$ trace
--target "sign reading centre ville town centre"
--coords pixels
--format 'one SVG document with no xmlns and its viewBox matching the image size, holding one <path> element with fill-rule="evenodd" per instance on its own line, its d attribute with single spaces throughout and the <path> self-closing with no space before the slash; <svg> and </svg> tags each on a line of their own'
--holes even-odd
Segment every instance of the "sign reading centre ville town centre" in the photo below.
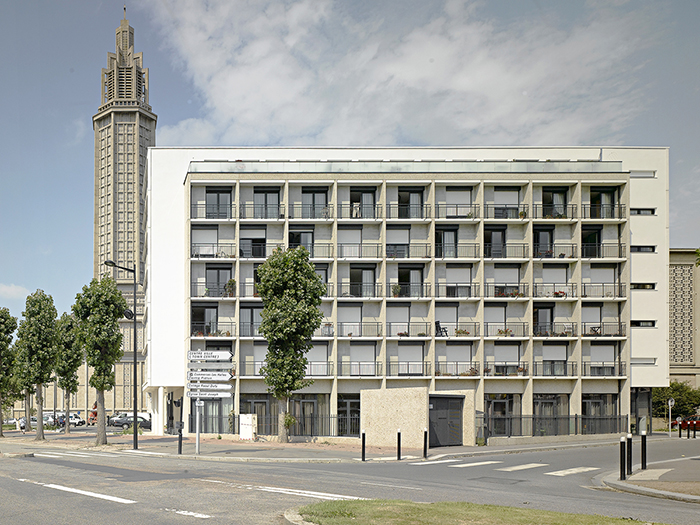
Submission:
<svg viewBox="0 0 700 525">
<path fill-rule="evenodd" d="M 212 361 L 229 361 L 230 363 L 233 354 L 231 351 L 225 350 L 201 350 L 197 351 L 188 351 L 187 356 L 189 360 Z"/>
</svg>

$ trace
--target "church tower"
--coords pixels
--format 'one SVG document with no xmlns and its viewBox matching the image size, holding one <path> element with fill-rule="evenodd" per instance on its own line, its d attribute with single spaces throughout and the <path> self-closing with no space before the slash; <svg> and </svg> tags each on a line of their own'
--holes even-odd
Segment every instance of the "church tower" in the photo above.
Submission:
<svg viewBox="0 0 700 525">
<path fill-rule="evenodd" d="M 108 267 L 104 263 L 110 259 L 120 266 L 135 268 L 138 286 L 137 297 L 137 353 L 142 368 L 144 348 L 143 318 L 145 301 L 146 225 L 147 148 L 155 145 L 156 117 L 149 103 L 149 72 L 143 65 L 142 53 L 134 53 L 134 30 L 127 21 L 125 8 L 124 17 L 116 31 L 116 48 L 114 53 L 108 53 L 106 68 L 102 69 L 101 80 L 100 106 L 93 118 L 95 149 L 94 188 L 94 276 L 98 278 L 108 272 L 115 279 L 129 306 L 133 308 L 133 273 Z M 125 355 L 116 372 L 117 386 L 114 391 L 113 408 L 132 409 L 130 400 L 133 354 L 133 322 L 123 318 L 121 325 Z M 143 370 L 138 370 L 139 383 L 143 382 Z"/>
</svg>

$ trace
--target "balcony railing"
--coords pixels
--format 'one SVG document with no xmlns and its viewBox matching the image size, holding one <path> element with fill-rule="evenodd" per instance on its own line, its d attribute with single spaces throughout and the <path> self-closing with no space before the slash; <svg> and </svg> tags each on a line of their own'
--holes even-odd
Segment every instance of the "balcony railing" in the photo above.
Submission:
<svg viewBox="0 0 700 525">
<path fill-rule="evenodd" d="M 429 376 L 431 373 L 431 363 L 426 361 L 400 361 L 396 362 L 391 362 L 387 363 L 387 376 Z"/>
<path fill-rule="evenodd" d="M 527 258 L 529 255 L 528 245 L 524 243 L 510 243 L 506 244 L 498 243 L 484 243 L 484 258 Z"/>
<path fill-rule="evenodd" d="M 436 218 L 440 219 L 444 218 L 453 219 L 474 219 L 479 218 L 480 214 L 479 204 L 448 204 L 438 203 L 436 206 Z"/>
<path fill-rule="evenodd" d="M 522 362 L 514 361 L 486 361 L 484 365 L 484 376 L 528 376 L 527 364 Z"/>
<path fill-rule="evenodd" d="M 441 298 L 469 298 L 473 297 L 478 298 L 480 294 L 479 284 L 475 283 L 438 283 L 436 286 L 436 297 Z"/>
<path fill-rule="evenodd" d="M 265 362 L 263 361 L 255 361 L 257 362 L 249 361 L 245 361 L 241 363 L 241 376 L 258 376 L 262 375 L 260 369 L 264 366 Z"/>
<path fill-rule="evenodd" d="M 348 362 L 342 362 L 338 364 L 339 376 L 382 376 L 382 363 L 373 361 L 350 361 Z"/>
<path fill-rule="evenodd" d="M 440 243 L 435 245 L 435 258 L 479 258 L 480 254 L 480 248 L 478 243 Z"/>
<path fill-rule="evenodd" d="M 569 416 L 478 416 L 477 421 L 478 431 L 487 437 L 532 436 L 585 435 L 592 434 L 605 434 L 627 432 L 628 416 L 584 416 L 576 415 Z"/>
<path fill-rule="evenodd" d="M 306 376 L 333 376 L 333 363 L 328 361 L 321 361 L 319 362 L 307 362 L 306 369 Z"/>
<path fill-rule="evenodd" d="M 236 292 L 230 293 L 226 287 L 226 283 L 217 283 L 191 282 L 191 297 L 234 297 Z"/>
<path fill-rule="evenodd" d="M 239 296 L 248 298 L 253 297 L 258 297 L 257 284 L 240 284 L 239 287 Z"/>
<path fill-rule="evenodd" d="M 559 298 L 576 297 L 576 284 L 564 284 L 542 283 L 534 283 L 534 297 L 541 298 Z"/>
<path fill-rule="evenodd" d="M 430 205 L 424 204 L 386 204 L 386 215 L 387 219 L 422 219 L 431 218 L 431 209 Z"/>
<path fill-rule="evenodd" d="M 480 373 L 479 368 L 479 363 L 475 361 L 459 362 L 453 362 L 439 361 L 435 363 L 435 376 L 453 376 L 470 377 L 479 376 Z"/>
<path fill-rule="evenodd" d="M 260 322 L 240 322 L 239 325 L 240 337 L 264 337 L 259 333 L 259 329 L 261 324 Z"/>
<path fill-rule="evenodd" d="M 576 257 L 576 245 L 568 243 L 556 243 L 552 244 L 533 244 L 533 258 L 555 258 L 559 259 L 574 258 Z"/>
<path fill-rule="evenodd" d="M 576 323 L 570 322 L 555 322 L 553 323 L 537 323 L 533 325 L 533 337 L 573 337 L 577 336 Z"/>
<path fill-rule="evenodd" d="M 284 219 L 285 215 L 285 206 L 282 204 L 270 205 L 248 204 L 240 204 L 240 219 L 265 219 L 269 220 L 274 219 Z"/>
<path fill-rule="evenodd" d="M 331 204 L 325 205 L 303 204 L 290 204 L 289 215 L 291 219 L 332 219 L 334 215 L 333 211 L 335 207 Z"/>
<path fill-rule="evenodd" d="M 370 204 L 352 203 L 350 204 L 340 204 L 337 208 L 339 219 L 381 219 L 383 215 L 382 212 L 382 205 L 376 204 L 374 205 Z"/>
<path fill-rule="evenodd" d="M 403 243 L 399 244 L 386 244 L 386 258 L 426 258 L 430 257 L 430 244 L 426 243 Z"/>
<path fill-rule="evenodd" d="M 332 337 L 335 335 L 335 331 L 333 323 L 324 321 L 319 328 L 314 331 L 314 337 Z"/>
<path fill-rule="evenodd" d="M 583 362 L 583 375 L 591 377 L 600 376 L 606 376 L 617 377 L 626 375 L 625 371 L 626 369 L 625 363 L 615 362 Z"/>
<path fill-rule="evenodd" d="M 191 258 L 235 258 L 235 243 L 191 243 Z"/>
<path fill-rule="evenodd" d="M 382 323 L 376 322 L 338 322 L 338 337 L 382 337 Z"/>
<path fill-rule="evenodd" d="M 394 283 L 387 286 L 387 297 L 411 297 L 415 298 L 422 297 L 430 297 L 431 291 L 431 287 L 430 283 L 413 283 L 409 284 L 405 283 Z"/>
<path fill-rule="evenodd" d="M 314 243 L 310 245 L 303 244 L 306 249 L 309 253 L 310 258 L 333 258 L 333 244 L 329 243 Z M 289 245 L 290 250 L 296 248 L 303 245 L 300 244 L 293 243 Z"/>
<path fill-rule="evenodd" d="M 505 298 L 520 298 L 528 296 L 528 285 L 524 283 L 484 283 L 484 297 Z"/>
<path fill-rule="evenodd" d="M 595 205 L 587 204 L 583 204 L 583 219 L 624 219 L 626 215 L 625 205 L 617 204 L 599 204 Z"/>
<path fill-rule="evenodd" d="M 284 249 L 284 245 L 281 243 L 259 243 L 253 244 L 245 243 L 245 238 L 241 243 L 239 250 L 239 256 L 242 258 L 267 258 L 278 248 Z"/>
<path fill-rule="evenodd" d="M 524 322 L 490 323 L 484 323 L 485 332 L 485 336 L 490 337 L 524 337 L 528 336 L 528 323 Z"/>
<path fill-rule="evenodd" d="M 206 323 L 191 323 L 191 337 L 231 337 L 235 336 L 235 323 L 231 322 L 210 322 Z"/>
<path fill-rule="evenodd" d="M 555 360 L 547 360 L 549 361 L 534 362 L 534 376 L 567 376 L 569 377 L 576 376 L 577 365 L 575 362 L 571 362 Z"/>
<path fill-rule="evenodd" d="M 561 204 L 533 204 L 533 216 L 537 219 L 573 219 L 577 218 L 577 206 L 574 204 L 569 204 L 565 205 Z"/>
<path fill-rule="evenodd" d="M 191 219 L 230 219 L 235 217 L 235 204 L 224 205 L 191 204 Z"/>
<path fill-rule="evenodd" d="M 347 284 L 342 284 L 338 285 L 338 297 L 352 297 L 375 298 L 383 297 L 383 285 L 380 283 L 351 283 Z"/>
<path fill-rule="evenodd" d="M 436 337 L 475 337 L 479 336 L 479 323 L 473 322 L 446 322 L 436 321 Z M 438 328 L 440 329 L 438 333 Z"/>
<path fill-rule="evenodd" d="M 624 243 L 583 243 L 581 246 L 581 258 L 626 258 L 626 248 Z"/>
<path fill-rule="evenodd" d="M 382 248 L 381 244 L 355 243 L 338 243 L 338 258 L 382 258 Z"/>
<path fill-rule="evenodd" d="M 425 337 L 430 336 L 430 323 L 424 322 L 387 322 L 387 330 L 386 335 L 390 337 L 391 336 Z"/>
<path fill-rule="evenodd" d="M 620 284 L 610 283 L 585 283 L 581 286 L 583 287 L 582 297 L 607 298 L 622 298 L 626 297 L 626 289 L 625 284 L 619 283 Z"/>
<path fill-rule="evenodd" d="M 525 204 L 515 205 L 489 204 L 484 204 L 485 212 L 485 219 L 525 219 L 528 215 L 529 205 Z"/>
<path fill-rule="evenodd" d="M 582 336 L 587 337 L 597 337 L 601 336 L 616 337 L 624 337 L 626 332 L 625 328 L 625 324 L 616 322 L 606 322 L 602 323 L 582 323 Z"/>
</svg>

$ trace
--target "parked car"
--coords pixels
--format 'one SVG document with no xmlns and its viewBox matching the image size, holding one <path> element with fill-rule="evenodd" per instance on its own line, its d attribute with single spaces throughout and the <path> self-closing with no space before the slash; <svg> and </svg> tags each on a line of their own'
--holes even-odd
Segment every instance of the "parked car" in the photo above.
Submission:
<svg viewBox="0 0 700 525">
<path fill-rule="evenodd" d="M 86 424 L 85 420 L 80 416 L 76 414 L 70 414 L 68 419 L 69 425 L 74 427 L 81 426 Z M 59 426 L 65 426 L 65 416 L 59 416 Z"/>
<path fill-rule="evenodd" d="M 121 418 L 114 418 L 112 422 L 112 426 L 122 427 L 120 428 L 126 429 L 132 426 L 133 422 L 133 415 L 131 415 Z M 139 428 L 147 430 L 151 430 L 151 421 L 139 416 L 138 421 Z"/>
<path fill-rule="evenodd" d="M 117 413 L 109 417 L 108 416 L 107 422 L 108 426 L 115 426 L 113 422 L 113 421 L 117 419 L 121 419 L 125 418 L 129 416 L 129 414 L 125 412 L 121 412 L 123 413 Z"/>
<path fill-rule="evenodd" d="M 690 424 L 691 430 L 695 428 L 695 424 L 700 430 L 700 415 L 694 415 L 692 416 L 687 416 L 680 422 L 682 430 L 686 430 Z M 671 423 L 672 428 L 677 428 L 678 422 L 674 420 Z"/>
</svg>

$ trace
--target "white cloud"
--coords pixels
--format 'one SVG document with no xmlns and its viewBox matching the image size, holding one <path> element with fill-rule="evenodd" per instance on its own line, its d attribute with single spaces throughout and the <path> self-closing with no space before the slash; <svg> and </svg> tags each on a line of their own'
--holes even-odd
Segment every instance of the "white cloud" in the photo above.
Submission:
<svg viewBox="0 0 700 525">
<path fill-rule="evenodd" d="M 653 38 L 652 15 L 644 9 L 612 8 L 594 1 L 583 7 L 585 14 L 562 22 L 555 16 L 521 19 L 506 24 L 485 13 L 483 4 L 458 1 L 421 2 L 422 17 L 411 16 L 412 2 L 350 3 L 329 0 L 265 1 L 254 2 L 166 0 L 150 5 L 173 57 L 205 100 L 201 117 L 159 128 L 158 144 L 168 145 L 370 145 L 436 144 L 451 145 L 549 145 L 621 142 L 621 132 L 644 107 L 644 92 L 634 83 L 639 53 Z"/>
<path fill-rule="evenodd" d="M 18 299 L 22 299 L 29 295 L 31 292 L 27 289 L 21 286 L 13 284 L 8 284 L 10 285 L 0 283 L 0 298 L 13 300 Z"/>
</svg>

